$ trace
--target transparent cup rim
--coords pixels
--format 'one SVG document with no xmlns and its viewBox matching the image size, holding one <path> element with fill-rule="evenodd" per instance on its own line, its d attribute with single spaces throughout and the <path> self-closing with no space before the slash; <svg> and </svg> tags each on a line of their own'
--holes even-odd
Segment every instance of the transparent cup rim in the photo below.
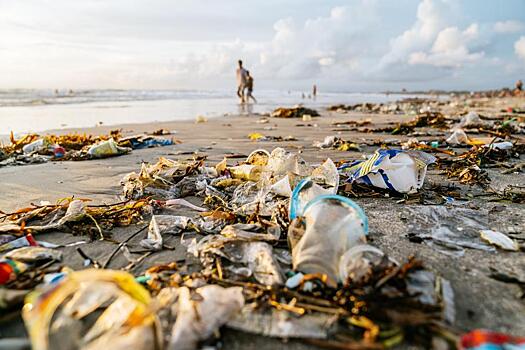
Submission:
<svg viewBox="0 0 525 350">
<path fill-rule="evenodd" d="M 330 200 L 336 200 L 341 202 L 356 211 L 359 217 L 363 223 L 363 230 L 365 235 L 368 235 L 368 230 L 369 228 L 368 223 L 368 219 L 362 208 L 356 203 L 349 198 L 338 195 L 330 194 L 322 195 L 318 196 L 305 205 L 303 213 L 305 213 L 311 208 L 317 204 L 323 201 Z"/>
</svg>

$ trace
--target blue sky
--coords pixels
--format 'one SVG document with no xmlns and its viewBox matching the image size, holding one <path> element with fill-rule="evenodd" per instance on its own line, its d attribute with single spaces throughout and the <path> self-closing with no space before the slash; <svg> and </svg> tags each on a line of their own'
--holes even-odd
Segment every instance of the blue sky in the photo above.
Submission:
<svg viewBox="0 0 525 350">
<path fill-rule="evenodd" d="M 233 86 L 236 59 L 242 58 L 255 77 L 257 88 L 278 89 L 304 89 L 316 82 L 323 90 L 366 91 L 380 91 L 388 89 L 486 89 L 512 85 L 517 78 L 525 79 L 525 0 L 490 1 L 470 0 L 287 0 L 244 1 L 188 0 L 167 1 L 95 0 L 76 1 L 60 0 L 0 0 L 0 88 L 60 88 L 221 89 Z"/>
</svg>

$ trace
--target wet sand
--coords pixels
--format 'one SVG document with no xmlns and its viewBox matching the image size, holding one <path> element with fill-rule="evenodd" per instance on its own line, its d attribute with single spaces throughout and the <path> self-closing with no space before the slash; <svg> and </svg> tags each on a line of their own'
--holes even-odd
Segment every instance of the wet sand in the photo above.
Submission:
<svg viewBox="0 0 525 350">
<path fill-rule="evenodd" d="M 124 135 L 151 132 L 160 128 L 177 131 L 173 137 L 183 142 L 177 145 L 133 151 L 128 155 L 107 159 L 76 162 L 51 162 L 47 164 L 0 168 L 0 209 L 7 212 L 43 200 L 53 201 L 65 197 L 90 198 L 99 203 L 110 203 L 118 200 L 120 193 L 120 179 L 131 171 L 138 171 L 142 161 L 154 162 L 161 156 L 176 159 L 192 158 L 191 152 L 207 155 L 210 165 L 220 161 L 225 154 L 247 154 L 258 148 L 272 149 L 279 146 L 291 151 L 300 151 L 305 160 L 319 163 L 328 157 L 336 161 L 356 159 L 373 152 L 377 147 L 364 147 L 362 152 L 344 152 L 330 149 L 320 150 L 312 146 L 313 141 L 322 141 L 326 135 L 335 135 L 358 143 L 365 139 L 390 139 L 407 140 L 407 136 L 361 133 L 353 131 L 340 131 L 333 123 L 352 120 L 372 119 L 374 128 L 387 123 L 411 120 L 413 116 L 354 113 L 342 114 L 320 110 L 322 116 L 305 123 L 301 120 L 268 118 L 270 123 L 263 124 L 257 123 L 261 116 L 231 116 L 212 119 L 205 123 L 196 124 L 192 121 L 121 125 Z M 364 198 L 356 200 L 364 209 L 370 220 L 370 241 L 399 262 L 412 254 L 420 258 L 428 268 L 435 271 L 451 282 L 455 293 L 456 313 L 456 327 L 464 331 L 476 328 L 484 328 L 516 334 L 525 334 L 525 301 L 519 298 L 520 288 L 517 284 L 500 282 L 489 277 L 491 270 L 511 272 L 525 282 L 525 258 L 522 252 L 507 252 L 499 250 L 494 253 L 467 248 L 463 257 L 450 257 L 425 244 L 412 243 L 406 238 L 409 215 L 406 210 L 408 205 L 389 198 Z M 491 229 L 506 231 L 521 231 L 522 238 L 525 225 L 524 205 L 508 203 L 486 202 L 481 197 L 461 204 L 487 210 Z M 311 347 L 298 342 L 284 343 L 278 340 L 226 331 L 224 342 L 228 349 L 242 349 L 255 344 L 262 349 L 280 348 L 303 349 Z M 153 254 L 132 270 L 137 274 L 153 265 L 185 258 L 185 250 L 179 243 L 180 237 L 169 237 L 166 243 L 177 248 Z M 501 175 L 499 169 L 489 169 L 489 174 L 493 180 L 492 186 L 501 188 L 508 184 L 525 185 L 525 177 L 521 174 Z M 97 241 L 84 246 L 84 250 L 92 257 L 102 260 L 115 246 L 109 242 Z M 247 134 L 257 132 L 269 136 L 294 136 L 298 141 L 270 142 L 249 141 Z M 40 239 L 55 242 L 81 241 L 82 237 L 55 232 L 42 235 Z M 64 265 L 78 268 L 82 268 L 82 260 L 72 247 L 65 249 Z M 74 131 L 96 134 L 106 133 L 116 127 L 100 127 L 77 130 L 56 130 L 49 133 L 66 133 Z M 0 330 L 0 336 L 22 334 L 19 322 Z M 426 181 L 441 183 L 449 180 L 431 168 Z M 115 230 L 114 238 L 121 241 L 137 228 Z M 116 256 L 109 268 L 119 268 L 128 264 L 122 256 Z M 525 105 L 525 100 L 504 102 L 491 111 L 511 103 Z M 129 243 L 138 244 L 140 236 Z M 185 210 L 178 210 L 177 214 L 184 216 Z M 239 160 L 229 159 L 231 165 Z"/>
</svg>

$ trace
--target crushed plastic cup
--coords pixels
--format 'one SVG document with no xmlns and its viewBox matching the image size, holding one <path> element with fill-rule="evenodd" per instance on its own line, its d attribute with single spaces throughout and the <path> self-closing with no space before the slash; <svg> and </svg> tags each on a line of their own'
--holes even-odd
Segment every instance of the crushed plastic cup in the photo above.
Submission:
<svg viewBox="0 0 525 350">
<path fill-rule="evenodd" d="M 454 129 L 452 134 L 446 139 L 446 142 L 451 145 L 455 145 L 468 144 L 470 143 L 470 141 L 464 130 L 460 128 L 455 128 L 457 129 Z"/>
<path fill-rule="evenodd" d="M 253 151 L 252 151 L 247 158 L 246 161 L 247 164 L 263 166 L 266 166 L 270 157 L 270 153 L 267 151 L 263 149 L 258 149 Z"/>
<path fill-rule="evenodd" d="M 262 166 L 247 164 L 241 165 L 229 168 L 230 171 L 233 178 L 238 179 L 250 181 L 258 181 L 260 178 L 262 170 Z"/>
<path fill-rule="evenodd" d="M 368 220 L 364 212 L 356 203 L 345 197 L 334 195 L 321 195 L 310 201 L 304 208 L 302 215 L 292 222 L 290 230 L 294 229 L 299 222 L 304 226 L 304 232 L 296 244 L 292 243 L 292 262 L 295 270 L 305 273 L 318 273 L 326 275 L 328 285 L 334 287 L 341 281 L 340 262 L 343 255 L 353 247 L 366 243 L 366 236 L 368 232 Z M 291 236 L 289 231 L 289 241 Z"/>
</svg>

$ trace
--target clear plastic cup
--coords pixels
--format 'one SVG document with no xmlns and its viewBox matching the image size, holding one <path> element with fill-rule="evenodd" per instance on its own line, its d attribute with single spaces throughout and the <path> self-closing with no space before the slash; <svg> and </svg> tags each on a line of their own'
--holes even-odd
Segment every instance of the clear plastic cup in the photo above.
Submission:
<svg viewBox="0 0 525 350">
<path fill-rule="evenodd" d="M 327 285 L 336 286 L 337 282 L 341 282 L 340 263 L 342 256 L 353 247 L 366 243 L 366 236 L 368 232 L 368 220 L 362 209 L 354 202 L 348 198 L 337 195 L 321 195 L 308 202 L 300 212 L 305 224 L 304 234 L 292 249 L 293 265 L 294 269 L 306 273 L 319 273 L 327 275 Z"/>
</svg>

